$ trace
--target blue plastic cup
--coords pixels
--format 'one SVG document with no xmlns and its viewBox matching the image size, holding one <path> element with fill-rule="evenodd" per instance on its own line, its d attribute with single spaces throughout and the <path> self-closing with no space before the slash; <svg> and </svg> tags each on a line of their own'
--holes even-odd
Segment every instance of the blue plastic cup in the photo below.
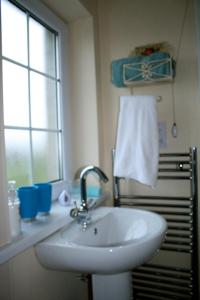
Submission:
<svg viewBox="0 0 200 300">
<path fill-rule="evenodd" d="M 41 215 L 45 215 L 49 214 L 51 208 L 52 196 L 52 185 L 49 183 L 39 183 L 34 185 L 38 188 L 38 195 L 39 199 L 38 204 L 38 211 L 40 214 Z"/>
<path fill-rule="evenodd" d="M 23 187 L 20 187 L 18 190 L 18 195 L 20 202 L 20 212 L 21 218 L 25 221 L 33 221 L 35 218 L 37 214 L 38 210 L 38 205 L 39 199 L 38 188 L 35 186 L 27 186 Z"/>
</svg>

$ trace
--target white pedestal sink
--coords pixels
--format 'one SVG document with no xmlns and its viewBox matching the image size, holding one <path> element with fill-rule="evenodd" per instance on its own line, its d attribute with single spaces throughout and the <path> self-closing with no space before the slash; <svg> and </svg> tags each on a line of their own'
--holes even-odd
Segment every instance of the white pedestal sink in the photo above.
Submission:
<svg viewBox="0 0 200 300">
<path fill-rule="evenodd" d="M 74 271 L 93 274 L 94 289 L 94 300 L 99 300 L 98 294 L 103 284 L 105 294 L 103 300 L 111 299 L 110 293 L 113 291 L 112 282 L 116 291 L 120 285 L 115 282 L 125 282 L 123 286 L 128 285 L 127 280 L 122 279 L 129 276 L 127 272 L 149 260 L 159 248 L 164 238 L 167 226 L 165 220 L 157 214 L 143 210 L 136 209 L 105 207 L 96 208 L 92 213 L 92 222 L 85 231 L 74 221 L 36 246 L 35 248 L 39 261 L 45 266 L 52 269 Z M 112 297 L 113 299 L 120 300 L 130 299 L 130 292 L 126 295 L 116 298 L 120 293 L 116 292 L 116 297 Z M 105 282 L 109 282 L 106 296 L 106 293 Z M 110 276 L 107 274 L 118 274 Z M 121 286 L 121 290 L 126 289 Z"/>
</svg>

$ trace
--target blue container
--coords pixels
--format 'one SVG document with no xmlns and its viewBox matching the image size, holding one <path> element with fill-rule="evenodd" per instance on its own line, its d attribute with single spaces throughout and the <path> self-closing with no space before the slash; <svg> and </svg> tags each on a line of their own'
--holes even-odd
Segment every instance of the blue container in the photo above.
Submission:
<svg viewBox="0 0 200 300">
<path fill-rule="evenodd" d="M 49 214 L 51 208 L 52 196 L 52 185 L 49 183 L 40 183 L 33 185 L 36 186 L 38 189 L 39 198 L 38 205 L 38 212 L 43 215 Z"/>
<path fill-rule="evenodd" d="M 38 188 L 35 186 L 26 186 L 24 187 L 20 187 L 18 190 L 18 195 L 20 202 L 20 212 L 21 218 L 25 221 L 30 221 L 34 220 L 37 214 L 38 210 L 39 195 Z"/>
</svg>

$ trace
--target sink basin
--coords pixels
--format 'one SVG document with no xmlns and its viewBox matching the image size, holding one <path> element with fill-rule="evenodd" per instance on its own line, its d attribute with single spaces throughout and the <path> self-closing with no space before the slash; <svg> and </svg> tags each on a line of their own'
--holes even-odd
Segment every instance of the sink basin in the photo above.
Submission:
<svg viewBox="0 0 200 300">
<path fill-rule="evenodd" d="M 35 250 L 39 260 L 43 265 L 49 268 L 59 270 L 66 270 L 96 274 L 111 274 L 124 272 L 132 269 L 142 264 L 150 259 L 160 247 L 166 232 L 166 221 L 159 215 L 148 211 L 136 209 L 107 207 L 102 207 L 95 209 L 92 213 L 92 222 L 85 231 L 82 227 L 73 221 L 65 227 L 37 245 Z"/>
</svg>

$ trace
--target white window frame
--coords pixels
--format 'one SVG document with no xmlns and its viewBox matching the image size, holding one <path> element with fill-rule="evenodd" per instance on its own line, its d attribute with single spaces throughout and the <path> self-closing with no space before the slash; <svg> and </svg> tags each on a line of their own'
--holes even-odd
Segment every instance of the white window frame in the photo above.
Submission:
<svg viewBox="0 0 200 300">
<path fill-rule="evenodd" d="M 14 2 L 18 3 L 33 14 L 50 27 L 54 28 L 57 33 L 58 31 L 58 54 L 61 59 L 59 59 L 59 67 L 61 84 L 60 91 L 60 106 L 61 127 L 63 131 L 62 146 L 63 182 L 60 181 L 53 184 L 53 199 L 55 199 L 63 188 L 63 186 L 70 177 L 71 172 L 70 159 L 70 128 L 69 91 L 70 91 L 69 84 L 69 76 L 70 72 L 69 67 L 69 34 L 67 25 L 64 23 L 45 6 L 38 0 L 17 0 Z M 0 226 L 3 230 L 0 229 L 0 246 L 8 242 L 10 238 L 8 231 L 8 219 L 7 196 L 7 181 L 5 163 L 6 162 L 5 155 L 4 133 L 3 114 L 3 105 L 2 82 L 2 60 L 0 63 L 0 176 L 1 180 L 0 187 Z M 0 45 L 1 47 L 1 40 Z"/>
</svg>

